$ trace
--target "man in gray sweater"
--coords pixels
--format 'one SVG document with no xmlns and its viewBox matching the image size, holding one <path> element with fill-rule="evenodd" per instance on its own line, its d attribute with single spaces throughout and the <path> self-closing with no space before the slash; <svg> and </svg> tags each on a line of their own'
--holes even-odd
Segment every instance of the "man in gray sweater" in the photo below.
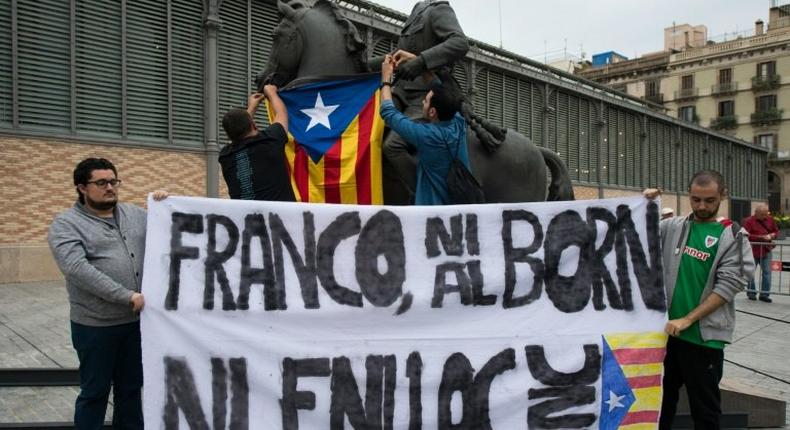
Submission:
<svg viewBox="0 0 790 430">
<path fill-rule="evenodd" d="M 671 429 L 676 410 L 680 386 L 686 386 L 692 418 L 696 429 L 719 429 L 721 415 L 719 382 L 722 376 L 725 345 L 731 342 L 735 324 L 734 298 L 737 293 L 743 290 L 751 278 L 755 267 L 747 232 L 731 220 L 717 217 L 720 204 L 727 196 L 727 189 L 722 175 L 712 170 L 703 170 L 696 173 L 690 181 L 688 192 L 692 213 L 685 217 L 672 217 L 660 222 L 660 231 L 664 279 L 668 304 L 668 320 L 665 330 L 669 336 L 664 363 L 663 396 L 659 429 Z M 653 199 L 661 193 L 655 189 L 644 190 L 644 196 Z"/>
<path fill-rule="evenodd" d="M 117 177 L 117 170 L 111 162 L 102 158 L 88 158 L 79 163 L 74 171 L 74 183 L 79 198 L 73 207 L 59 214 L 50 225 L 48 240 L 51 250 L 60 269 L 65 276 L 70 305 L 72 341 L 80 362 L 79 370 L 81 391 L 76 401 L 74 420 L 76 427 L 82 429 L 98 429 L 103 425 L 111 384 L 113 388 L 114 398 L 113 427 L 118 428 L 143 428 L 141 399 L 142 371 L 139 314 L 145 304 L 143 295 L 140 291 L 145 244 L 146 222 L 146 211 L 131 204 L 118 203 L 118 190 L 122 182 Z M 165 191 L 156 191 L 153 198 L 160 200 L 168 196 Z"/>
</svg>

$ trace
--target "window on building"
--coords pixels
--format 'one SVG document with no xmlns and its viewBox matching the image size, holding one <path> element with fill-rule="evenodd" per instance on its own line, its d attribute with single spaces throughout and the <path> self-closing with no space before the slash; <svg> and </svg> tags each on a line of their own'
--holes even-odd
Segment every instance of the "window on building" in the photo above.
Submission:
<svg viewBox="0 0 790 430">
<path fill-rule="evenodd" d="M 721 117 L 734 116 L 734 100 L 728 100 L 719 102 L 718 111 L 718 116 Z"/>
<path fill-rule="evenodd" d="M 85 1 L 76 2 L 16 0 L 13 7 L 16 30 L 10 31 L 11 1 L 0 2 L 0 127 L 71 136 L 89 136 L 94 138 L 132 140 L 136 143 L 170 144 L 201 149 L 204 144 L 203 99 L 195 94 L 203 88 L 203 4 L 190 0 L 105 2 Z M 12 46 L 16 47 L 14 72 L 10 63 Z"/>
<path fill-rule="evenodd" d="M 645 95 L 648 97 L 654 97 L 658 95 L 659 93 L 659 81 L 655 80 L 645 81 Z"/>
<path fill-rule="evenodd" d="M 681 77 L 681 89 L 686 90 L 692 89 L 694 86 L 694 76 L 692 75 L 686 75 Z"/>
<path fill-rule="evenodd" d="M 775 74 L 775 68 L 776 64 L 774 60 L 769 62 L 757 63 L 757 75 L 764 78 L 772 76 Z"/>
<path fill-rule="evenodd" d="M 756 144 L 773 152 L 774 150 L 775 134 L 764 134 L 756 136 Z"/>
<path fill-rule="evenodd" d="M 684 106 L 679 109 L 679 119 L 689 122 L 695 122 L 696 112 L 695 106 Z"/>
<path fill-rule="evenodd" d="M 761 96 L 756 98 L 755 103 L 755 112 L 763 112 L 771 110 L 776 108 L 777 104 L 777 95 L 767 95 Z"/>
<path fill-rule="evenodd" d="M 728 84 L 732 82 L 732 70 L 733 69 L 729 68 L 727 69 L 723 69 L 719 70 L 719 75 L 718 80 L 719 84 Z"/>
</svg>

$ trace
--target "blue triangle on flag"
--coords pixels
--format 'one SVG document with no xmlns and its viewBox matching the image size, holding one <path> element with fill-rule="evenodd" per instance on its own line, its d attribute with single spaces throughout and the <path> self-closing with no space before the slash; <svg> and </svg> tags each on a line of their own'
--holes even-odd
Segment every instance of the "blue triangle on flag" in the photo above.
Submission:
<svg viewBox="0 0 790 430">
<path fill-rule="evenodd" d="M 380 74 L 363 74 L 358 78 L 313 82 L 296 88 L 283 90 L 279 94 L 287 107 L 289 118 L 289 131 L 300 145 L 305 148 L 313 162 L 318 163 L 324 155 L 338 140 L 349 125 L 365 106 L 378 88 L 380 81 Z"/>
<path fill-rule="evenodd" d="M 627 414 L 631 406 L 636 400 L 635 396 L 622 370 L 605 338 L 602 335 L 603 356 L 601 373 L 602 377 L 601 402 L 601 408 L 599 420 L 599 429 L 608 430 L 618 428 L 623 419 Z"/>
</svg>

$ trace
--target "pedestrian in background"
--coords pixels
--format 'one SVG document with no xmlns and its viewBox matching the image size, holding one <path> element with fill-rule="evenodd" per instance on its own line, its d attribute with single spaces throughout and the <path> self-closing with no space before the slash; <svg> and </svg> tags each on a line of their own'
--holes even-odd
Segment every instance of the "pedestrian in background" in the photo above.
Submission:
<svg viewBox="0 0 790 430">
<path fill-rule="evenodd" d="M 743 222 L 743 227 L 749 232 L 749 239 L 752 244 L 752 250 L 756 265 L 760 267 L 761 277 L 759 295 L 759 300 L 768 303 L 773 302 L 770 297 L 771 281 L 771 274 L 770 265 L 772 257 L 772 250 L 775 246 L 770 243 L 778 237 L 779 231 L 774 221 L 770 215 L 768 207 L 764 204 L 760 204 L 755 208 L 754 215 L 746 218 Z M 752 279 L 749 284 L 747 291 L 747 295 L 750 300 L 756 300 L 757 291 L 755 283 Z"/>
</svg>

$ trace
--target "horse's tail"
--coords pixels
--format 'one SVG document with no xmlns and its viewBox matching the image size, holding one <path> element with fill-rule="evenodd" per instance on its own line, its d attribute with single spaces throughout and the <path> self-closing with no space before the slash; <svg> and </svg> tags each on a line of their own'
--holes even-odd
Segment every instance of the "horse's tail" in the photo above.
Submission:
<svg viewBox="0 0 790 430">
<path fill-rule="evenodd" d="M 551 180 L 548 191 L 547 201 L 560 201 L 575 200 L 573 188 L 566 165 L 556 153 L 546 148 L 538 146 L 542 155 L 545 163 L 549 169 L 551 174 Z"/>
</svg>

